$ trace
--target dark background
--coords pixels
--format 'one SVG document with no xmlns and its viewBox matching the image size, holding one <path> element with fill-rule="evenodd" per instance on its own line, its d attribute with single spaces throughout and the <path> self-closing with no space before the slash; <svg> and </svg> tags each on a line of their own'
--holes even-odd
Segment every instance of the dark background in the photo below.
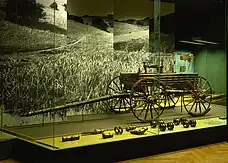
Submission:
<svg viewBox="0 0 228 163">
<path fill-rule="evenodd" d="M 197 48 L 201 48 L 201 47 L 194 45 L 179 43 L 180 40 L 192 41 L 192 37 L 199 37 L 203 40 L 207 41 L 216 42 L 220 45 L 211 45 L 208 48 L 224 49 L 225 41 L 225 5 L 225 1 L 211 0 L 190 0 L 192 1 L 187 0 L 183 1 L 184 0 L 176 0 L 175 5 L 175 27 L 174 25 L 175 33 L 175 50 L 190 48 L 194 47 Z"/>
</svg>

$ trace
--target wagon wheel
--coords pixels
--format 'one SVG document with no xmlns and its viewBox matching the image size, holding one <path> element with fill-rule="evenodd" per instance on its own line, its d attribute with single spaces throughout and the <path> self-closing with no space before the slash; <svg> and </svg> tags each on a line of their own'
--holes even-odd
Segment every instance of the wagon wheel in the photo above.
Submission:
<svg viewBox="0 0 228 163">
<path fill-rule="evenodd" d="M 202 116 L 208 113 L 211 109 L 210 110 L 210 106 L 212 99 L 212 89 L 208 81 L 203 77 L 198 76 L 195 80 L 194 78 L 191 82 L 189 82 L 186 88 L 187 92 L 191 94 L 189 95 L 191 96 L 185 95 L 183 99 L 184 106 L 189 115 L 193 116 L 191 117 Z"/>
<path fill-rule="evenodd" d="M 116 113 L 125 113 L 130 112 L 131 107 L 130 106 L 130 100 L 128 96 L 122 96 L 122 97 L 111 99 L 110 99 L 106 101 L 109 111 Z M 119 94 L 123 93 L 127 93 L 128 92 L 124 89 L 124 85 L 120 82 L 120 76 L 117 76 L 110 81 L 106 90 L 106 94 L 109 95 Z"/>
<path fill-rule="evenodd" d="M 165 100 L 164 95 L 166 91 L 164 85 L 158 80 L 154 78 L 143 78 L 136 82 L 131 89 L 130 100 L 132 108 L 133 115 L 139 120 L 143 122 L 148 122 L 159 117 L 163 112 L 164 110 L 164 106 Z"/>
</svg>

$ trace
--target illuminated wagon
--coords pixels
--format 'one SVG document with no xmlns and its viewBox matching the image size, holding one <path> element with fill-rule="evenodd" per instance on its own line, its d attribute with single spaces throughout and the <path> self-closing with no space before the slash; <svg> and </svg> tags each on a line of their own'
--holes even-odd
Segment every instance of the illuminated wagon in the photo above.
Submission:
<svg viewBox="0 0 228 163">
<path fill-rule="evenodd" d="M 101 101 L 105 101 L 109 110 L 116 113 L 126 113 L 132 111 L 133 115 L 139 120 L 143 122 L 147 122 L 157 118 L 163 113 L 166 108 L 174 108 L 178 102 L 181 107 L 181 112 L 182 110 L 183 106 L 190 116 L 202 116 L 206 114 L 210 111 L 210 106 L 212 99 L 212 89 L 209 83 L 205 78 L 200 76 L 196 73 L 162 73 L 162 70 L 163 66 L 152 65 L 148 65 L 144 62 L 144 71 L 142 74 L 140 71 L 136 73 L 122 73 L 118 76 L 112 79 L 109 83 L 106 92 L 107 95 L 93 99 L 73 103 L 62 106 L 47 109 L 39 110 L 28 114 L 25 116 L 30 116 L 39 114 L 43 114 L 56 111 L 87 104 Z M 148 73 L 148 68 L 154 68 L 161 73 Z"/>
</svg>

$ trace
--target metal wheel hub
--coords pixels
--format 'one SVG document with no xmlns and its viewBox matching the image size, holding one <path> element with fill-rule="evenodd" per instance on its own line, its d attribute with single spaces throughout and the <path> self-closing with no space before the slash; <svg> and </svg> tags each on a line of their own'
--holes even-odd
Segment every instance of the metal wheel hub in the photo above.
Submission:
<svg viewBox="0 0 228 163">
<path fill-rule="evenodd" d="M 201 94 L 199 92 L 195 92 L 197 93 L 194 93 L 192 97 L 194 98 L 192 99 L 198 100 L 202 98 Z"/>
<path fill-rule="evenodd" d="M 147 103 L 155 104 L 157 101 L 157 99 L 151 96 L 148 96 L 146 100 Z"/>
</svg>

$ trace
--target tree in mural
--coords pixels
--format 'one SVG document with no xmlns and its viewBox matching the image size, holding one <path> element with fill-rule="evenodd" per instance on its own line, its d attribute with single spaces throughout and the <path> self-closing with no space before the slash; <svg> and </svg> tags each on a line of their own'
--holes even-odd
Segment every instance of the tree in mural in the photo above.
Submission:
<svg viewBox="0 0 228 163">
<path fill-rule="evenodd" d="M 94 17 L 92 21 L 92 25 L 97 28 L 98 28 L 107 32 L 109 32 L 107 28 L 108 28 L 108 26 L 105 22 L 101 17 Z"/>
<path fill-rule="evenodd" d="M 62 5 L 67 13 L 67 16 L 69 16 L 69 13 L 67 9 L 67 4 L 64 4 Z"/>
<path fill-rule="evenodd" d="M 7 4 L 5 8 L 6 16 L 6 20 L 16 23 L 23 24 L 31 24 L 36 22 L 41 18 L 45 16 L 45 14 L 42 8 L 44 7 L 40 4 L 38 4 L 37 5 L 36 0 L 8 0 Z"/>
</svg>

